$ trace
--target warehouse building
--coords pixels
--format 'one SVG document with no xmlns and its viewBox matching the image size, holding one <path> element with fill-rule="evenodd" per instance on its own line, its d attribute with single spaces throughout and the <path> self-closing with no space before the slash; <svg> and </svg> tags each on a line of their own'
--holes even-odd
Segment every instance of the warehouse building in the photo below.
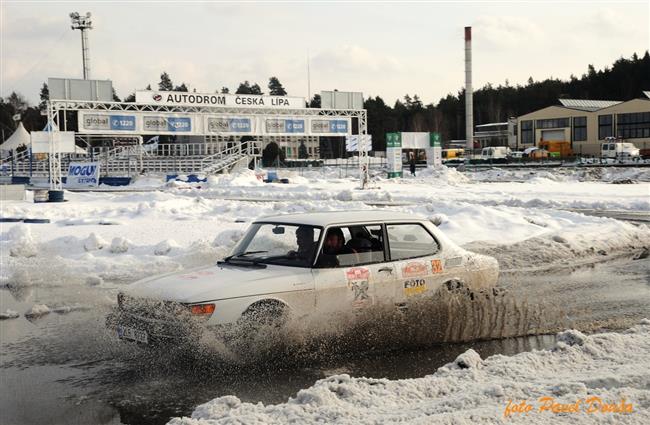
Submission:
<svg viewBox="0 0 650 425">
<path fill-rule="evenodd" d="M 623 102 L 617 101 L 559 99 L 560 105 L 550 106 L 524 115 L 517 118 L 516 131 L 517 135 L 515 149 L 521 150 L 534 146 L 539 146 L 542 141 L 564 141 L 569 142 L 574 153 L 580 155 L 600 155 L 600 146 L 606 137 L 617 137 L 634 144 L 641 149 L 650 149 L 650 92 L 644 92 L 644 97 Z"/>
</svg>

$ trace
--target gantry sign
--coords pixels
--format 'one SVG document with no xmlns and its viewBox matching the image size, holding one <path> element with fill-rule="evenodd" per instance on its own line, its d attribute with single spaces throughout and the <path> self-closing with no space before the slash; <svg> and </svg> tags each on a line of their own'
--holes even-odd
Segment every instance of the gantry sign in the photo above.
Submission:
<svg viewBox="0 0 650 425">
<path fill-rule="evenodd" d="M 352 118 L 357 119 L 359 136 L 367 134 L 367 114 L 365 109 L 335 109 L 305 108 L 304 98 L 276 96 L 236 95 L 174 92 L 138 91 L 135 103 L 67 100 L 50 100 L 48 115 L 59 130 L 66 130 L 65 114 L 59 114 L 59 111 L 78 111 L 78 133 L 110 136 L 123 135 L 127 136 L 148 134 L 153 135 L 179 135 L 268 136 L 348 136 L 352 134 Z M 368 145 L 358 151 L 362 188 L 368 181 Z"/>
</svg>

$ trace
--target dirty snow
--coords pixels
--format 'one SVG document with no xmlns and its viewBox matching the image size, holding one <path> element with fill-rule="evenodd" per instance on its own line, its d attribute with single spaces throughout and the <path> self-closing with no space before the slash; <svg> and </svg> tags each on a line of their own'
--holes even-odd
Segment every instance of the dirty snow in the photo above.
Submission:
<svg viewBox="0 0 650 425">
<path fill-rule="evenodd" d="M 455 361 L 440 368 L 433 374 L 422 378 L 395 380 L 354 377 L 345 374 L 332 376 L 318 381 L 309 388 L 301 390 L 285 403 L 274 405 L 245 403 L 232 395 L 220 397 L 197 407 L 189 418 L 173 418 L 169 425 L 196 425 L 292 423 L 382 424 L 397 423 L 422 424 L 502 424 L 507 423 L 530 424 L 573 424 L 578 423 L 601 424 L 623 423 L 640 425 L 650 423 L 650 368 L 650 321 L 646 320 L 623 333 L 602 333 L 587 336 L 573 329 L 560 333 L 554 349 L 520 353 L 513 356 L 496 355 L 483 359 L 472 349 L 458 356 Z M 555 413 L 543 408 L 549 402 L 541 401 L 541 397 L 549 397 L 556 403 L 579 405 L 576 413 Z M 613 404 L 631 411 L 627 413 L 603 412 L 601 403 Z M 508 406 L 519 405 L 525 401 L 532 409 L 526 413 L 518 413 Z"/>
</svg>

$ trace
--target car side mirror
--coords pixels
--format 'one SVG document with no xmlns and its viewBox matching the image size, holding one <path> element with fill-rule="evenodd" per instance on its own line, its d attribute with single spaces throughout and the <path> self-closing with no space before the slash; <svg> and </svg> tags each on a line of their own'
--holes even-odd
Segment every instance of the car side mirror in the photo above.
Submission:
<svg viewBox="0 0 650 425">
<path fill-rule="evenodd" d="M 277 226 L 273 228 L 272 231 L 274 234 L 284 234 L 285 232 L 285 228 L 280 226 Z"/>
</svg>

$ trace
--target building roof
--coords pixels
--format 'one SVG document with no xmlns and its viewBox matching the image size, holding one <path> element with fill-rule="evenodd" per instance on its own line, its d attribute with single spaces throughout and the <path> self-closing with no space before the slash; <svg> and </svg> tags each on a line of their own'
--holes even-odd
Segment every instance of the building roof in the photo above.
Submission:
<svg viewBox="0 0 650 425">
<path fill-rule="evenodd" d="M 427 220 L 424 218 L 416 215 L 388 210 L 362 210 L 358 211 L 338 211 L 316 212 L 276 215 L 257 218 L 256 222 L 268 222 L 292 224 L 300 224 L 316 226 L 326 226 L 332 224 L 336 224 L 395 221 L 410 221 Z"/>
<path fill-rule="evenodd" d="M 502 125 L 508 125 L 508 122 L 497 122 L 495 123 L 490 123 L 478 125 L 476 125 L 476 128 L 491 126 Z"/>
<path fill-rule="evenodd" d="M 560 103 L 565 107 L 569 108 L 582 110 L 590 112 L 609 107 L 622 103 L 621 101 L 594 100 L 578 99 L 559 99 Z"/>
</svg>

